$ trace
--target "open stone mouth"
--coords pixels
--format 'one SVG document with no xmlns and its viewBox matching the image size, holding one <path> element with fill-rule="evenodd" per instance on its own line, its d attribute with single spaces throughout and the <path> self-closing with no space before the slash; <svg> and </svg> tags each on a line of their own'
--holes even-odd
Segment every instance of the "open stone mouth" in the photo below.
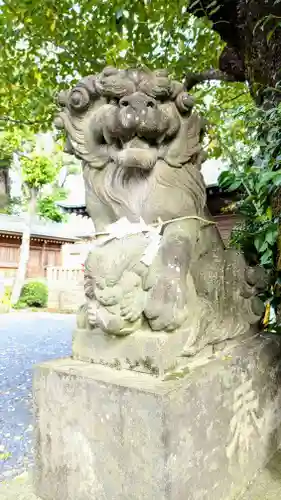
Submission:
<svg viewBox="0 0 281 500">
<path fill-rule="evenodd" d="M 142 149 L 140 150 L 147 149 L 145 150 L 158 147 L 156 140 L 152 140 L 148 142 L 148 140 L 144 138 L 137 136 L 136 136 L 131 139 L 126 141 L 123 141 L 122 146 L 123 149 L 127 149 L 131 148 L 138 149 Z"/>
<path fill-rule="evenodd" d="M 166 149 L 171 141 L 167 138 L 165 133 L 159 134 L 151 133 L 151 135 L 147 134 L 147 136 L 142 135 L 135 133 L 127 136 L 120 134 L 120 136 L 108 134 L 103 138 L 104 144 L 112 145 L 117 152 L 124 150 L 132 149 L 142 151 L 146 150 L 148 152 L 149 150 L 155 153 L 157 151 L 161 150 Z"/>
<path fill-rule="evenodd" d="M 159 151 L 159 149 L 169 145 L 164 134 L 158 136 L 145 137 L 141 135 L 137 134 L 127 134 L 127 137 L 125 139 L 125 133 L 122 138 L 122 132 L 119 137 L 117 134 L 112 134 L 106 131 L 103 131 L 98 142 L 102 146 L 111 146 L 116 153 L 120 152 L 124 150 L 132 149 L 142 151 Z"/>
<path fill-rule="evenodd" d="M 143 170 L 151 170 L 156 163 L 159 156 L 159 146 L 153 145 L 153 141 L 149 142 L 146 139 L 136 136 L 126 141 L 122 141 L 122 147 L 117 150 L 116 159 L 118 165 L 124 168 L 135 168 Z"/>
</svg>

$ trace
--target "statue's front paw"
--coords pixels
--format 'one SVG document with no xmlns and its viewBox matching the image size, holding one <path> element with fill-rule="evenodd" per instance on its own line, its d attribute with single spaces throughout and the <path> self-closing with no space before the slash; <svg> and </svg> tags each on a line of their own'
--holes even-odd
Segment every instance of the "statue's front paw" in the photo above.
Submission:
<svg viewBox="0 0 281 500">
<path fill-rule="evenodd" d="M 106 308 L 100 308 L 97 313 L 97 317 L 98 325 L 103 331 L 109 335 L 120 336 L 125 336 L 129 335 L 141 327 L 142 319 L 139 317 L 134 320 L 129 321 L 122 317 L 116 310 L 116 313 L 108 311 Z"/>
<path fill-rule="evenodd" d="M 269 276 L 268 272 L 264 271 L 266 270 L 260 266 L 247 266 L 245 270 L 245 279 L 246 281 L 250 286 L 255 287 L 256 290 L 260 292 L 264 290 L 268 286 L 269 280 Z"/>
<path fill-rule="evenodd" d="M 167 307 L 165 304 L 165 311 L 160 312 L 155 318 L 155 310 L 154 305 L 150 304 L 152 305 L 148 309 L 147 307 L 145 314 L 148 320 L 150 326 L 152 330 L 157 331 L 165 330 L 166 331 L 172 331 L 182 326 L 185 321 L 187 317 L 187 312 L 186 308 L 182 310 L 178 310 L 173 307 Z"/>
<path fill-rule="evenodd" d="M 245 301 L 245 307 L 249 322 L 253 324 L 260 320 L 264 313 L 265 307 L 263 301 L 259 298 L 259 294 L 260 294 L 267 288 L 269 280 L 269 276 L 263 268 L 257 266 L 255 267 L 251 267 L 247 266 L 245 272 L 245 280 L 242 286 L 241 295 Z"/>
<path fill-rule="evenodd" d="M 187 293 L 185 281 L 179 276 L 161 276 L 157 278 L 155 285 L 149 290 L 147 297 L 146 306 L 144 310 L 144 313 L 148 320 L 152 330 L 164 330 L 171 331 L 181 326 L 187 318 Z"/>
<path fill-rule="evenodd" d="M 123 298 L 120 304 L 120 309 L 121 315 L 125 321 L 128 321 L 132 323 L 141 318 L 144 310 L 146 297 L 146 293 L 142 290 L 135 290 L 131 293 L 129 293 L 125 296 Z"/>
</svg>

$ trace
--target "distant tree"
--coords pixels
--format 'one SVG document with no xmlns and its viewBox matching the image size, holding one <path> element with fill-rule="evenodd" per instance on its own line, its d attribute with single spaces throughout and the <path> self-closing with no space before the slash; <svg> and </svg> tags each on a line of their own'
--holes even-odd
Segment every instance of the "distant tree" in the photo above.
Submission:
<svg viewBox="0 0 281 500">
<path fill-rule="evenodd" d="M 23 216 L 24 223 L 20 253 L 19 264 L 13 288 L 11 299 L 12 304 L 17 303 L 25 280 L 30 251 L 30 240 L 32 220 L 37 216 L 58 222 L 63 221 L 65 216 L 60 209 L 57 202 L 64 199 L 67 195 L 67 191 L 64 187 L 65 181 L 68 175 L 77 171 L 77 166 L 73 164 L 73 160 L 66 159 L 66 156 L 58 146 L 51 155 L 39 150 L 36 146 L 36 137 L 24 130 L 13 129 L 13 131 L 3 132 L 0 135 L 0 151 L 2 143 L 2 155 L 8 157 L 8 153 L 11 159 L 13 154 L 14 160 L 10 168 L 14 169 L 21 186 L 21 196 L 16 200 L 12 199 L 9 207 L 7 211 L 13 211 L 16 202 L 17 208 L 17 212 Z"/>
</svg>

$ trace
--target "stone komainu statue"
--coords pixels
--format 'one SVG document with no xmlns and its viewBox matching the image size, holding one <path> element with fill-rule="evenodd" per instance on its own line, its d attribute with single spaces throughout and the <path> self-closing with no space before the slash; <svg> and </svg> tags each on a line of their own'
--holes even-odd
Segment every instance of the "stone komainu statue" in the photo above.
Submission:
<svg viewBox="0 0 281 500">
<path fill-rule="evenodd" d="M 91 251 L 85 264 L 86 319 L 80 315 L 79 323 L 81 327 L 117 336 L 134 335 L 140 331 L 182 332 L 185 355 L 192 355 L 207 345 L 243 334 L 258 322 L 263 312 L 263 305 L 256 294 L 264 284 L 263 274 L 258 269 L 248 268 L 242 256 L 233 251 L 225 249 L 216 227 L 211 221 L 206 208 L 206 192 L 200 168 L 204 158 L 201 143 L 204 125 L 199 116 L 192 111 L 194 104 L 193 99 L 185 92 L 182 84 L 171 79 L 166 71 L 119 70 L 108 66 L 101 74 L 85 77 L 71 91 L 60 94 L 59 103 L 62 108 L 55 125 L 64 129 L 67 135 L 67 151 L 82 160 L 86 194 L 86 206 L 98 232 L 106 231 L 107 226 L 125 217 L 133 224 L 142 220 L 149 225 L 163 220 L 161 233 L 151 262 L 147 263 L 143 257 L 151 244 L 149 233 L 143 232 L 113 239 Z"/>
</svg>

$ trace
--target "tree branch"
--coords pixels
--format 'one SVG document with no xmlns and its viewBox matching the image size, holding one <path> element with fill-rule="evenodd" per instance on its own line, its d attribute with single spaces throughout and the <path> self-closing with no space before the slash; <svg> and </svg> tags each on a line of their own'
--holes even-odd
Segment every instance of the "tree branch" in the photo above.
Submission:
<svg viewBox="0 0 281 500">
<path fill-rule="evenodd" d="M 0 116 L 0 121 L 9 122 L 17 124 L 26 125 L 33 125 L 41 123 L 43 123 L 44 122 L 37 120 L 39 121 L 23 120 L 18 120 L 13 118 L 9 116 Z"/>
<path fill-rule="evenodd" d="M 210 69 L 201 73 L 190 73 L 186 74 L 184 84 L 187 91 L 191 90 L 195 86 L 200 83 L 207 81 L 219 81 L 236 82 L 237 80 L 234 75 L 231 75 L 222 71 L 218 69 Z"/>
</svg>

